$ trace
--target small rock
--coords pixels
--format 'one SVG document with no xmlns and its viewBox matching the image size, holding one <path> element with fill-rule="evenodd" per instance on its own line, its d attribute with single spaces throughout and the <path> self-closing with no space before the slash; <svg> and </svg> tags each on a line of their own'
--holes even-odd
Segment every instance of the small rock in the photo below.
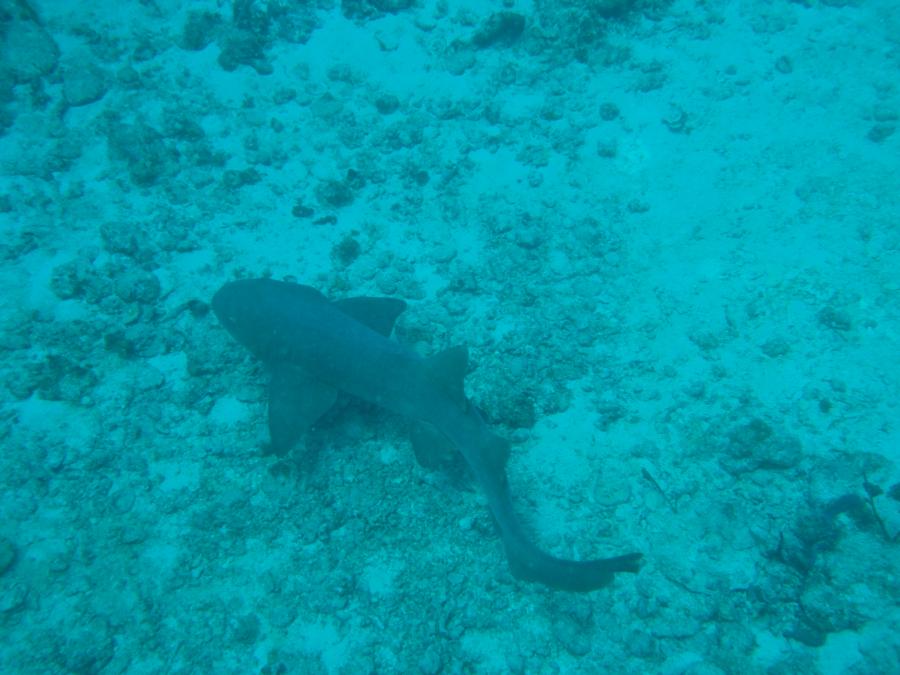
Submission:
<svg viewBox="0 0 900 675">
<path fill-rule="evenodd" d="M 871 128 L 866 137 L 871 141 L 877 143 L 881 143 L 896 132 L 896 128 L 893 124 L 879 123 Z"/>
<path fill-rule="evenodd" d="M 553 630 L 556 638 L 571 655 L 579 657 L 587 655 L 591 651 L 590 630 L 586 629 L 580 625 L 570 617 L 563 617 L 554 623 Z"/>
<path fill-rule="evenodd" d="M 16 558 L 16 553 L 14 545 L 8 539 L 0 537 L 0 575 L 6 572 L 13 564 Z"/>
<path fill-rule="evenodd" d="M 384 115 L 388 115 L 396 111 L 400 105 L 399 99 L 394 94 L 384 94 L 377 97 L 375 101 L 375 105 L 378 112 Z"/>
<path fill-rule="evenodd" d="M 484 48 L 498 46 L 507 46 L 512 44 L 521 36 L 525 26 L 525 19 L 523 15 L 514 12 L 502 11 L 493 14 L 488 18 L 472 38 L 472 43 L 479 48 Z"/>
<path fill-rule="evenodd" d="M 424 675 L 437 675 L 443 668 L 443 664 L 441 656 L 438 650 L 433 646 L 428 648 L 419 661 L 419 671 Z"/>
<path fill-rule="evenodd" d="M 28 589 L 24 584 L 18 583 L 13 583 L 0 587 L 0 613 L 8 613 L 16 611 L 24 606 L 28 593 Z"/>
<path fill-rule="evenodd" d="M 0 61 L 18 84 L 35 80 L 52 72 L 56 67 L 59 54 L 59 49 L 50 35 L 38 24 L 30 20 L 15 20 L 4 27 L 5 33 L 0 43 Z"/>
<path fill-rule="evenodd" d="M 63 76 L 63 95 L 69 105 L 75 107 L 86 105 L 100 100 L 105 94 L 107 90 L 107 79 L 105 73 L 94 65 L 86 61 L 82 61 L 71 66 L 66 69 Z"/>
</svg>

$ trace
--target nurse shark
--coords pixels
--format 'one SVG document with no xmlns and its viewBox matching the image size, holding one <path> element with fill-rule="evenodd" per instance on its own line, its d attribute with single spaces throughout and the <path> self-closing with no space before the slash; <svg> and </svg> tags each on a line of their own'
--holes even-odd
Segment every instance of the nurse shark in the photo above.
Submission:
<svg viewBox="0 0 900 675">
<path fill-rule="evenodd" d="M 527 534 L 513 508 L 505 470 L 510 444 L 490 430 L 474 405 L 465 396 L 463 382 L 467 367 L 467 348 L 457 346 L 425 359 L 389 337 L 396 319 L 407 305 L 401 299 L 360 297 L 331 301 L 312 287 L 264 278 L 239 280 L 225 284 L 212 298 L 212 310 L 229 333 L 269 367 L 271 374 L 268 415 L 273 450 L 283 454 L 332 406 L 341 391 L 413 420 L 422 432 L 416 436 L 451 445 L 463 458 L 476 482 L 482 489 L 502 540 L 511 572 L 516 578 L 567 591 L 589 591 L 608 585 L 618 572 L 638 572 L 642 555 L 638 553 L 579 561 L 555 557 L 540 549 Z"/>
</svg>

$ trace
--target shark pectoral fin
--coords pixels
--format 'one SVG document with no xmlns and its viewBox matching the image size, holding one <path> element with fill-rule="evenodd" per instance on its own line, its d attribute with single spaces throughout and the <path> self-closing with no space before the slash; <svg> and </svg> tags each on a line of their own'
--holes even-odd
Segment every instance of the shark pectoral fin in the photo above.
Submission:
<svg viewBox="0 0 900 675">
<path fill-rule="evenodd" d="M 410 438 L 416 459 L 421 466 L 428 469 L 440 469 L 448 463 L 454 455 L 458 455 L 452 443 L 437 428 L 430 424 L 422 422 L 414 425 L 410 434 Z"/>
<path fill-rule="evenodd" d="M 424 364 L 431 376 L 433 382 L 448 394 L 461 406 L 468 407 L 464 392 L 464 379 L 468 365 L 468 351 L 465 345 L 450 348 L 434 355 L 425 360 Z"/>
<path fill-rule="evenodd" d="M 430 470 L 440 471 L 447 475 L 456 487 L 465 487 L 468 482 L 468 467 L 463 457 L 449 439 L 434 426 L 424 422 L 420 422 L 413 425 L 410 436 L 415 456 L 420 466 Z"/>
<path fill-rule="evenodd" d="M 403 300 L 391 298 L 355 297 L 336 301 L 332 304 L 344 313 L 386 337 L 390 336 L 397 318 L 405 309 L 407 305 Z"/>
<path fill-rule="evenodd" d="M 305 373 L 296 369 L 277 366 L 273 368 L 270 386 L 268 411 L 269 427 L 273 452 L 278 455 L 285 455 L 299 439 L 335 402 L 338 391 L 333 387 L 309 378 Z"/>
</svg>

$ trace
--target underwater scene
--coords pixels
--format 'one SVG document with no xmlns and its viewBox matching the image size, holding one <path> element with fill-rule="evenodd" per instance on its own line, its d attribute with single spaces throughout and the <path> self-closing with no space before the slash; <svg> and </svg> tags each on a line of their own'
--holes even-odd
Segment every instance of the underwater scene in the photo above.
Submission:
<svg viewBox="0 0 900 675">
<path fill-rule="evenodd" d="M 5 675 L 220 674 L 297 675 L 420 674 L 890 675 L 900 668 L 900 1 L 886 0 L 0 0 L 0 672 Z"/>
</svg>

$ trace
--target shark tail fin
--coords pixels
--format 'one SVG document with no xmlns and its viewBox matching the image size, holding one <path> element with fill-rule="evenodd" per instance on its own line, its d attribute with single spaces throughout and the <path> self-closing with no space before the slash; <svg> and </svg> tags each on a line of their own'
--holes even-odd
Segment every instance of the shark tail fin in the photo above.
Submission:
<svg viewBox="0 0 900 675">
<path fill-rule="evenodd" d="M 425 360 L 425 366 L 435 384 L 449 395 L 460 405 L 465 407 L 467 403 L 464 392 L 464 379 L 468 364 L 468 351 L 466 346 L 456 346 L 443 351 Z"/>
</svg>

